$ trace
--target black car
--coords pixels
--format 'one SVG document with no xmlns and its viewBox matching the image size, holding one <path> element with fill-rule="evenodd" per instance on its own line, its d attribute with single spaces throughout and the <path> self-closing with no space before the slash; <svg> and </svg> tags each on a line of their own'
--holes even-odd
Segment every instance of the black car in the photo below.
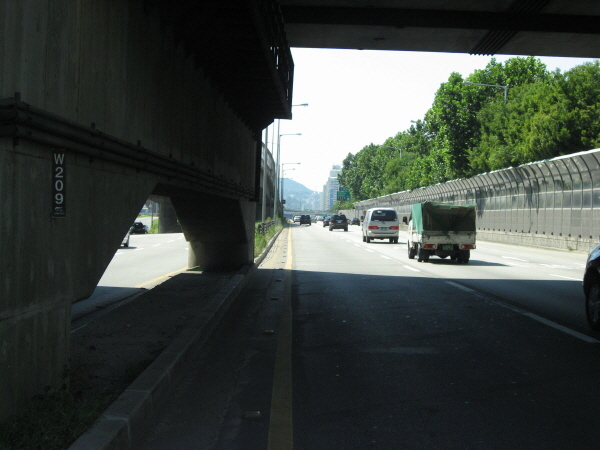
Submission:
<svg viewBox="0 0 600 450">
<path fill-rule="evenodd" d="M 329 226 L 330 220 L 330 218 L 329 217 L 325 217 L 324 219 L 323 217 L 323 227 Z"/>
<path fill-rule="evenodd" d="M 311 217 L 308 215 L 301 215 L 300 218 L 300 222 L 299 220 L 300 225 L 305 224 L 311 225 Z"/>
<path fill-rule="evenodd" d="M 335 214 L 331 216 L 331 217 L 329 225 L 329 231 L 332 231 L 334 229 L 344 229 L 347 233 L 348 229 L 348 221 L 345 215 L 343 214 Z"/>
<path fill-rule="evenodd" d="M 600 243 L 590 250 L 587 260 L 583 280 L 583 288 L 586 299 L 585 303 L 586 315 L 589 326 L 594 330 L 600 330 Z"/>
<path fill-rule="evenodd" d="M 148 233 L 148 227 L 141 222 L 135 222 L 131 228 L 130 231 L 131 234 L 144 234 Z"/>
<path fill-rule="evenodd" d="M 360 220 L 357 218 L 353 218 L 351 221 L 351 225 L 356 225 L 360 226 Z"/>
</svg>

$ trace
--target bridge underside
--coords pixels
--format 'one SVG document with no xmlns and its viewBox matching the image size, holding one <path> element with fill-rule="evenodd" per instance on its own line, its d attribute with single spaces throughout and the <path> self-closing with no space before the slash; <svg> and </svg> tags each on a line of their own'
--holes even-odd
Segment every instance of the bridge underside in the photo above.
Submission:
<svg viewBox="0 0 600 450">
<path fill-rule="evenodd" d="M 325 1 L 303 0 L 280 0 L 284 17 L 287 39 L 292 47 L 415 51 L 463 53 L 490 55 L 499 54 L 518 55 L 586 57 L 600 57 L 600 29 L 597 25 L 600 18 L 600 2 L 592 0 L 497 0 L 493 1 L 471 0 L 413 0 L 393 1 L 331 0 Z"/>
</svg>

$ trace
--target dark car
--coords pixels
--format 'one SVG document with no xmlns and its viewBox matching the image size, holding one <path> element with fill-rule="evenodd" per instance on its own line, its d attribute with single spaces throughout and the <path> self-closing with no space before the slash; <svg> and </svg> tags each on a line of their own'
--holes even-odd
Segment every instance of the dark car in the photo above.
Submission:
<svg viewBox="0 0 600 450">
<path fill-rule="evenodd" d="M 311 225 L 311 217 L 308 215 L 301 215 L 300 218 L 300 222 L 299 220 L 300 225 L 305 224 Z"/>
<path fill-rule="evenodd" d="M 330 218 L 329 217 L 325 217 L 324 219 L 323 217 L 323 227 L 329 226 L 330 220 Z"/>
<path fill-rule="evenodd" d="M 590 250 L 587 260 L 583 280 L 583 288 L 586 300 L 585 302 L 586 316 L 590 327 L 594 330 L 600 330 L 600 243 Z"/>
<path fill-rule="evenodd" d="M 131 227 L 130 232 L 132 234 L 144 234 L 148 233 L 148 227 L 141 222 L 134 222 L 133 226 Z"/>
<path fill-rule="evenodd" d="M 344 231 L 348 231 L 348 221 L 345 215 L 343 214 L 335 214 L 331 216 L 331 217 L 329 225 L 329 231 L 332 231 L 334 229 L 344 229 Z"/>
<path fill-rule="evenodd" d="M 356 225 L 360 226 L 360 220 L 358 218 L 354 218 L 352 219 L 351 220 L 351 225 Z"/>
</svg>

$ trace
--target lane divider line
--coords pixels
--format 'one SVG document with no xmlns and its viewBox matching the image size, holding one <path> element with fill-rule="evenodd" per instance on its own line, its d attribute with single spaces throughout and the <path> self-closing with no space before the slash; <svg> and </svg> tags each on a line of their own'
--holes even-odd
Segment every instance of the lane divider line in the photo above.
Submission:
<svg viewBox="0 0 600 450">
<path fill-rule="evenodd" d="M 544 318 L 536 314 L 524 311 L 514 306 L 507 304 L 488 295 L 454 282 L 445 280 L 445 283 L 449 284 L 464 291 L 470 292 L 479 297 L 495 303 L 498 305 L 530 318 L 583 341 L 594 344 L 600 344 L 600 341 L 587 335 L 576 331 L 552 321 Z"/>
<path fill-rule="evenodd" d="M 507 259 L 515 260 L 523 262 L 527 262 L 529 261 L 513 257 L 503 256 L 502 257 L 502 258 Z"/>
<path fill-rule="evenodd" d="M 565 276 L 554 274 L 548 274 L 555 277 L 563 278 L 571 280 L 580 281 L 581 283 L 582 279 L 578 278 L 576 278 Z"/>
<path fill-rule="evenodd" d="M 277 345 L 271 403 L 270 419 L 267 450 L 293 450 L 293 409 L 292 358 L 292 305 L 291 300 L 292 254 L 291 226 L 287 233 L 288 249 L 288 255 L 286 260 L 282 312 L 278 329 L 279 335 Z"/>
<path fill-rule="evenodd" d="M 522 314 L 544 324 L 568 334 L 586 342 L 596 344 L 600 343 L 599 341 L 591 337 L 551 321 L 535 314 L 531 313 L 522 312 Z"/>
</svg>

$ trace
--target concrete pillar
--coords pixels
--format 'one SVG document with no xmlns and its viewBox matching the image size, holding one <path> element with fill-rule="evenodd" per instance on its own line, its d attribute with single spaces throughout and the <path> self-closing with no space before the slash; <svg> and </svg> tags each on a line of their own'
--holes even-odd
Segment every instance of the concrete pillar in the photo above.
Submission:
<svg viewBox="0 0 600 450">
<path fill-rule="evenodd" d="M 188 262 L 189 267 L 197 267 L 202 270 L 232 270 L 253 262 L 254 236 L 254 223 L 256 204 L 250 201 L 227 198 L 210 195 L 204 195 L 200 197 L 187 198 L 181 197 L 172 197 L 171 199 L 177 213 L 186 240 L 190 242 L 190 246 Z"/>
<path fill-rule="evenodd" d="M 175 210 L 171 201 L 169 197 L 159 197 L 160 210 L 159 229 L 159 233 L 180 233 L 182 232 Z"/>
<path fill-rule="evenodd" d="M 17 142 L 0 138 L 0 202 L 5 213 L 0 223 L 0 420 L 24 409 L 33 395 L 43 393 L 47 387 L 57 389 L 67 382 L 71 325 L 71 304 L 91 294 L 155 184 L 155 180 L 144 178 L 133 169 L 117 169 L 110 164 L 22 140 Z M 54 182 L 54 152 L 61 154 L 61 193 L 63 197 L 64 215 L 53 218 Z"/>
</svg>

